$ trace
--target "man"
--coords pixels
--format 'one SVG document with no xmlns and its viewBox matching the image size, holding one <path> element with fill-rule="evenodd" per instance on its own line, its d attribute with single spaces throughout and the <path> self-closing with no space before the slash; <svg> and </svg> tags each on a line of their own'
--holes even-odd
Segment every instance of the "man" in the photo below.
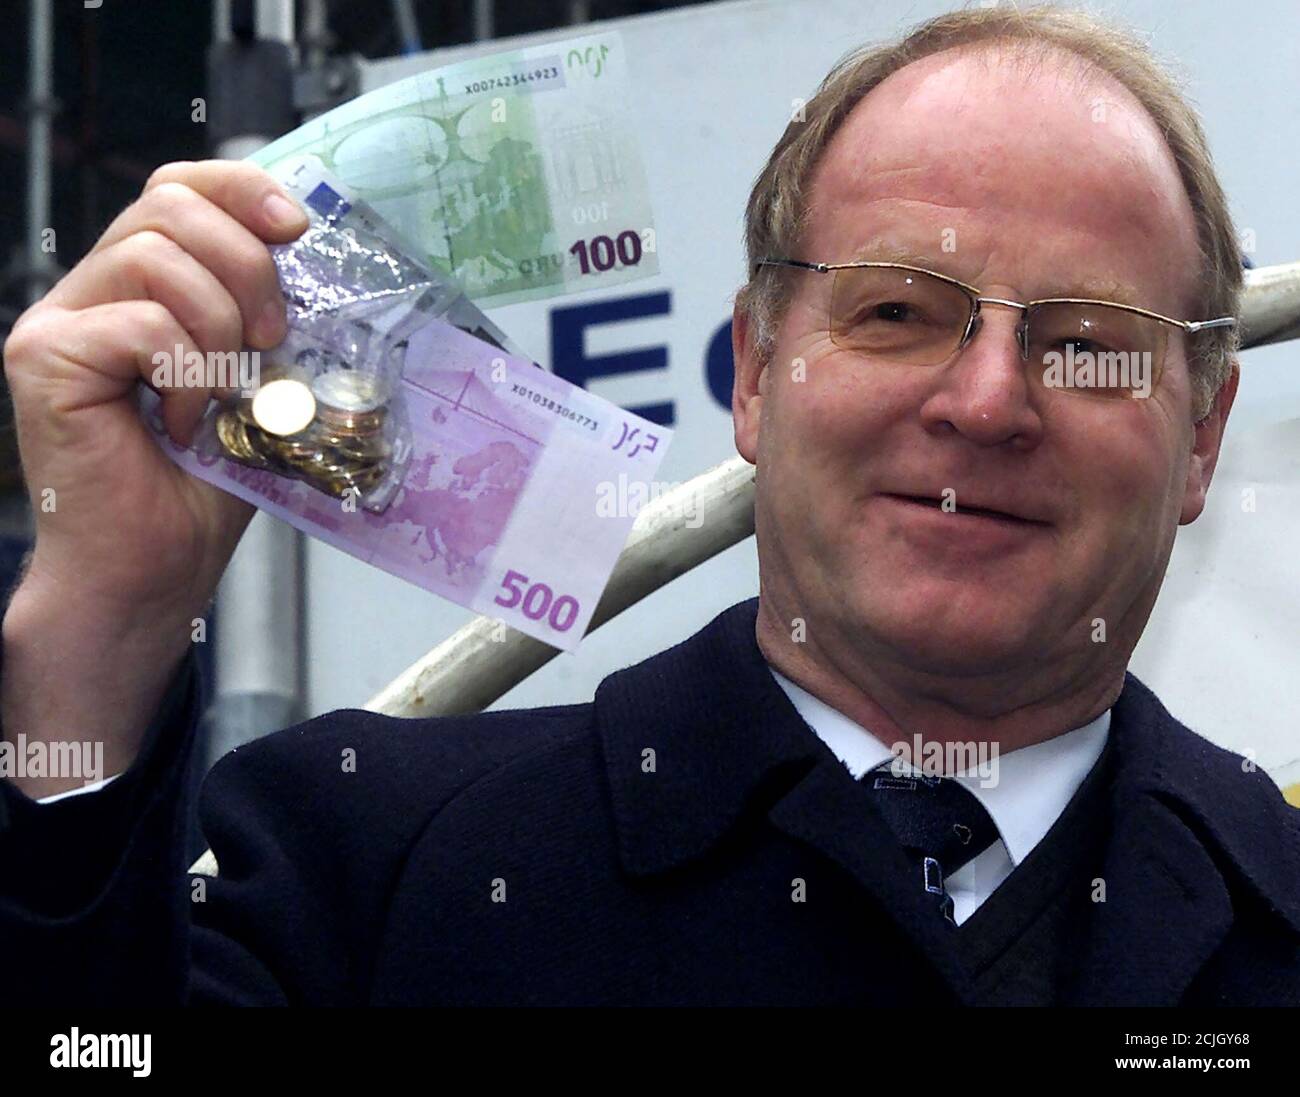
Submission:
<svg viewBox="0 0 1300 1097">
<path fill-rule="evenodd" d="M 9 739 L 103 738 L 112 782 L 98 791 L 36 803 L 70 784 L 32 778 L 6 785 L 0 849 L 0 938 L 13 985 L 46 1000 L 257 1003 L 1300 1004 L 1300 823 L 1267 777 L 1180 725 L 1124 667 L 1155 602 L 1176 533 L 1203 508 L 1238 379 L 1231 326 L 1241 279 L 1232 226 L 1195 118 L 1138 44 L 1079 15 L 990 9 L 943 16 L 899 43 L 845 59 L 785 134 L 755 186 L 746 220 L 751 274 L 734 315 L 736 447 L 756 467 L 760 592 L 672 649 L 606 678 L 589 704 L 416 722 L 343 711 L 273 735 L 222 760 L 206 783 L 200 817 L 221 869 L 214 879 L 184 877 L 182 784 L 198 708 L 186 646 L 249 512 L 166 462 L 140 428 L 127 397 L 153 346 L 271 347 L 283 333 L 273 271 L 261 243 L 291 239 L 304 223 L 262 174 L 239 164 L 164 167 L 83 262 L 19 323 L 5 349 L 29 485 L 57 493 L 4 622 L 3 727 Z M 922 764 L 932 747 L 995 759 L 996 785 L 934 774 Z M 165 393 L 168 430 L 186 439 L 208 394 Z M 1103 351 L 1133 373 L 1061 366 Z"/>
</svg>

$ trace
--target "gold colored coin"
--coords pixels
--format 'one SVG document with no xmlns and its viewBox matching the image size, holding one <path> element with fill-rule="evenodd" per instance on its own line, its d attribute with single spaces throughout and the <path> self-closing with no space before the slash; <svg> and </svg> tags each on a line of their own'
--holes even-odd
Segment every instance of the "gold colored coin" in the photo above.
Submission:
<svg viewBox="0 0 1300 1097">
<path fill-rule="evenodd" d="M 331 408 L 323 404 L 319 404 L 317 414 L 319 423 L 325 428 L 340 433 L 364 434 L 381 431 L 387 412 L 387 407 L 380 407 L 372 411 L 355 413 Z"/>
<path fill-rule="evenodd" d="M 254 423 L 243 424 L 243 433 L 247 440 L 249 447 L 256 456 L 264 458 L 275 455 L 275 439 Z"/>
<path fill-rule="evenodd" d="M 300 381 L 288 378 L 281 378 L 262 385 L 253 398 L 251 410 L 253 418 L 260 428 L 270 434 L 282 437 L 298 434 L 311 424 L 316 414 L 316 401 L 310 388 Z"/>
<path fill-rule="evenodd" d="M 215 425 L 223 448 L 234 458 L 305 482 L 337 499 L 352 493 L 364 496 L 383 482 L 388 473 L 392 446 L 382 431 L 387 408 L 381 407 L 352 417 L 349 412 L 328 416 L 331 410 L 313 401 L 315 417 L 288 435 L 268 429 L 268 424 L 282 429 L 297 423 L 283 414 L 280 406 L 259 404 L 246 399 L 220 412 Z M 261 387 L 259 394 L 276 385 L 304 386 L 294 378 L 279 378 Z M 285 392 L 286 402 L 301 399 L 301 394 Z"/>
<path fill-rule="evenodd" d="M 223 411 L 217 417 L 215 426 L 219 441 L 228 454 L 239 460 L 248 460 L 254 456 L 254 451 L 245 431 L 245 426 L 237 416 L 227 411 Z"/>
<path fill-rule="evenodd" d="M 319 451 L 319 446 L 306 441 L 287 439 L 275 439 L 272 443 L 276 452 L 287 458 L 307 458 Z"/>
<path fill-rule="evenodd" d="M 370 446 L 346 446 L 334 447 L 332 451 L 340 460 L 354 463 L 367 464 L 380 463 L 388 457 L 390 451 L 386 445 L 381 444 Z"/>
</svg>

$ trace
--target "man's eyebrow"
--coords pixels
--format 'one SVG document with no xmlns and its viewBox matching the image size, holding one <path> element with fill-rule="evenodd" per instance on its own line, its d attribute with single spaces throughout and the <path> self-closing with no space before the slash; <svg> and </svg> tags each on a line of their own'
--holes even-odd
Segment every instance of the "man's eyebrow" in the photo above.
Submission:
<svg viewBox="0 0 1300 1097">
<path fill-rule="evenodd" d="M 1135 307 L 1144 307 L 1141 296 L 1128 284 L 1112 278 L 1084 278 L 1051 284 L 1046 290 L 1035 295 L 1036 299 L 1053 298 L 1084 298 L 1129 305 Z"/>
<path fill-rule="evenodd" d="M 1061 278 L 1046 284 L 1032 299 L 1071 298 L 1092 299 L 1145 308 L 1142 296 L 1129 284 L 1112 277 L 1083 277 L 1067 279 Z M 929 253 L 886 241 L 872 240 L 857 248 L 848 262 L 870 261 L 898 263 L 918 267 L 972 284 L 970 279 L 944 267 L 943 263 L 935 259 L 933 251 Z"/>
<path fill-rule="evenodd" d="M 940 259 L 936 259 L 936 253 L 932 250 L 917 250 L 911 247 L 884 240 L 872 239 L 856 248 L 848 262 L 879 262 L 896 263 L 919 268 L 968 284 L 972 284 L 969 278 L 951 268 Z"/>
<path fill-rule="evenodd" d="M 945 271 L 940 270 L 934 259 L 933 252 L 916 251 L 910 248 L 887 242 L 872 240 L 858 247 L 848 261 L 853 262 L 865 261 L 892 262 L 921 267 L 939 273 L 946 274 L 951 277 L 957 277 Z"/>
</svg>

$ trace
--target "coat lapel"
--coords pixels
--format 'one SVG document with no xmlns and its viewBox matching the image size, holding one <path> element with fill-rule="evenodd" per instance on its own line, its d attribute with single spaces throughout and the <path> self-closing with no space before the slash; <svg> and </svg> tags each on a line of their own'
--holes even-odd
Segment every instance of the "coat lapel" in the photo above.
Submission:
<svg viewBox="0 0 1300 1097">
<path fill-rule="evenodd" d="M 918 882 L 917 869 L 906 861 L 897 840 L 871 804 L 863 788 L 854 781 L 841 762 L 829 752 L 773 806 L 768 815 L 769 821 L 782 831 L 812 847 L 847 871 L 877 902 L 901 933 L 942 977 L 960 1004 L 974 995 L 969 973 L 959 964 L 955 935 L 934 912 L 923 907 L 926 897 Z"/>
<path fill-rule="evenodd" d="M 1174 719 L 1147 688 L 1130 673 L 1113 711 L 1111 729 L 1118 755 L 1118 768 L 1111 791 L 1111 834 L 1103 863 L 1104 901 L 1094 904 L 1090 947 L 1080 968 L 1073 1000 L 1086 1005 L 1178 1005 L 1194 979 L 1223 942 L 1234 922 L 1234 889 L 1252 891 L 1295 932 L 1300 932 L 1300 902 L 1293 885 L 1300 876 L 1300 834 L 1276 787 L 1265 774 L 1243 772 L 1242 758 L 1218 748 Z"/>
<path fill-rule="evenodd" d="M 1232 902 L 1224 882 L 1208 853 L 1177 815 L 1153 796 L 1142 796 L 1117 819 L 1103 868 L 1104 900 L 1094 905 L 1092 945 L 1079 970 L 1079 981 L 1073 1005 L 1176 1005 L 1198 972 L 1222 942 L 1233 922 Z"/>
</svg>

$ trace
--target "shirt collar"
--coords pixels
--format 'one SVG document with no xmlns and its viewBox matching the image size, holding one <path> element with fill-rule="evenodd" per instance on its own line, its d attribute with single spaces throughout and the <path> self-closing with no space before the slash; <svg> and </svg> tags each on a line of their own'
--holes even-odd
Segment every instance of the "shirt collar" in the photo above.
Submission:
<svg viewBox="0 0 1300 1097">
<path fill-rule="evenodd" d="M 1099 758 L 1106 744 L 1111 720 L 1110 708 L 1087 724 L 1040 743 L 998 754 L 998 782 L 985 788 L 976 774 L 956 776 L 980 801 L 994 821 L 1013 864 L 1017 866 L 1044 837 Z M 770 671 L 801 717 L 856 778 L 894 757 L 889 748 L 868 730 L 787 678 L 769 664 Z"/>
</svg>

